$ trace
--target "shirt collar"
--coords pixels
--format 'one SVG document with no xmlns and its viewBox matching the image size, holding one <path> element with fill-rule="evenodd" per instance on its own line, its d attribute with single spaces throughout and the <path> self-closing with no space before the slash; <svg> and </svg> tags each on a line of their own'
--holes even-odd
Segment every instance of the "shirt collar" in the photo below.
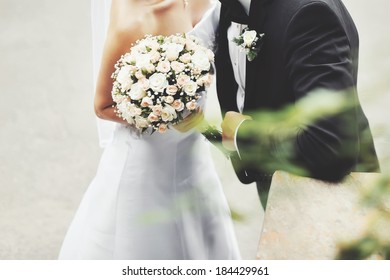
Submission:
<svg viewBox="0 0 390 280">
<path fill-rule="evenodd" d="M 251 0 L 238 0 L 243 6 L 247 14 L 249 15 L 250 6 L 251 2 Z"/>
</svg>

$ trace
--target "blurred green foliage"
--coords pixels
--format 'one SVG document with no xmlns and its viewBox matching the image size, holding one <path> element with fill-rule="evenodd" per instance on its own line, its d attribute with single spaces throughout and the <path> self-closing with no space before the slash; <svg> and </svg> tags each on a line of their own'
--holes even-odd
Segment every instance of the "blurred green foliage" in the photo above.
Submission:
<svg viewBox="0 0 390 280">
<path fill-rule="evenodd" d="M 350 260 L 375 259 L 383 259 L 390 260 L 390 175 L 386 174 L 381 174 L 380 178 L 372 183 L 370 186 L 362 191 L 361 206 L 367 209 L 370 213 L 366 226 L 365 231 L 361 237 L 351 241 L 342 243 L 340 244 L 337 259 Z"/>
<path fill-rule="evenodd" d="M 257 154 L 250 150 L 245 155 L 245 159 L 255 165 L 260 159 L 262 166 L 272 170 L 283 170 L 301 176 L 310 176 L 307 170 L 297 165 L 291 159 L 295 156 L 289 139 L 296 137 L 297 131 L 319 120 L 337 115 L 339 118 L 345 112 L 357 105 L 354 100 L 350 100 L 348 91 L 339 92 L 320 90 L 311 93 L 306 97 L 287 107 L 272 111 L 260 111 L 251 115 L 256 122 L 248 126 L 241 136 L 247 137 L 257 144 L 256 148 Z M 379 175 L 379 179 L 374 181 L 368 186 L 362 188 L 360 209 L 367 210 L 369 214 L 365 230 L 359 238 L 339 244 L 337 259 L 352 259 L 356 260 L 367 259 L 390 259 L 390 175 L 384 173 Z M 277 154 L 271 153 L 269 147 L 275 139 L 279 140 Z M 343 151 L 349 156 L 349 143 L 343 143 Z M 343 125 L 352 120 L 342 119 Z M 371 151 L 367 150 L 367 157 L 372 156 Z M 347 124 L 345 128 L 347 134 L 349 128 Z M 235 213 L 234 218 L 241 217 Z M 240 149 L 240 154 L 246 151 Z M 382 170 L 387 169 L 383 165 Z M 262 150 L 262 146 L 267 148 Z M 390 161 L 388 165 L 390 171 Z M 279 161 L 275 162 L 276 157 Z"/>
</svg>

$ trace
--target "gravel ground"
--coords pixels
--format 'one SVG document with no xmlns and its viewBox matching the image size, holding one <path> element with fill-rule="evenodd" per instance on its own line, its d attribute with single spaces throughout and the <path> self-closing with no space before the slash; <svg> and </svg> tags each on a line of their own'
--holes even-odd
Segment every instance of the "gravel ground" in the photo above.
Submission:
<svg viewBox="0 0 390 280">
<path fill-rule="evenodd" d="M 0 0 L 0 129 L 0 259 L 56 259 L 63 237 L 83 194 L 94 175 L 102 151 L 99 147 L 92 105 L 93 98 L 89 6 L 89 1 L 9 0 Z M 390 58 L 388 51 L 389 38 L 387 28 L 390 22 L 388 15 L 390 4 L 384 0 L 374 0 L 369 2 L 362 0 L 347 0 L 346 4 L 355 20 L 360 33 L 361 43 L 359 85 L 361 101 L 372 126 L 376 145 L 384 170 L 388 169 L 386 165 L 390 158 L 390 128 L 386 122 L 390 100 L 389 88 Z M 231 207 L 245 218 L 234 223 L 243 258 L 253 260 L 256 252 L 263 214 L 258 201 L 254 185 L 243 186 L 236 179 L 229 162 L 214 149 L 213 155 Z M 211 93 L 208 116 L 219 115 L 215 98 Z"/>
</svg>

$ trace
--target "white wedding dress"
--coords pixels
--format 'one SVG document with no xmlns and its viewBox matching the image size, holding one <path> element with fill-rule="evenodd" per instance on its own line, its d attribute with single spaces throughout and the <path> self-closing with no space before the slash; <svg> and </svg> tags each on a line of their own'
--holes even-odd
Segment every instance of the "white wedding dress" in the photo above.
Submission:
<svg viewBox="0 0 390 280">
<path fill-rule="evenodd" d="M 202 135 L 194 131 L 181 133 L 172 128 L 164 134 L 156 133 L 139 135 L 130 127 L 118 124 L 112 129 L 114 123 L 99 120 L 98 124 L 101 143 L 105 148 L 96 175 L 87 190 L 66 235 L 59 255 L 59 259 L 136 259 L 140 260 L 151 259 L 239 259 L 240 255 L 228 206 L 210 155 L 209 144 Z M 91 0 L 93 36 L 95 83 L 100 62 L 111 0 Z"/>
<path fill-rule="evenodd" d="M 104 150 L 96 176 L 89 187 L 74 218 L 63 243 L 59 258 L 66 259 L 239 259 L 240 257 L 229 209 L 209 152 L 209 145 L 201 134 L 193 131 L 182 133 L 170 128 L 164 135 L 159 133 L 138 135 L 128 127 L 118 124 L 115 129 L 113 139 Z"/>
</svg>

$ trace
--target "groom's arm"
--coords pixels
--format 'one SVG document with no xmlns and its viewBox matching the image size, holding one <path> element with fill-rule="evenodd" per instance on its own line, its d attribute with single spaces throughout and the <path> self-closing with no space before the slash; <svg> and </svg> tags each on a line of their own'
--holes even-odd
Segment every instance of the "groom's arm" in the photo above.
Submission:
<svg viewBox="0 0 390 280">
<path fill-rule="evenodd" d="M 342 179 L 351 169 L 354 164 L 358 148 L 357 123 L 355 112 L 353 106 L 357 99 L 353 71 L 354 67 L 352 59 L 352 52 L 357 51 L 352 49 L 346 33 L 339 19 L 330 8 L 323 4 L 315 3 L 304 7 L 293 17 L 286 31 L 285 62 L 291 93 L 297 101 L 318 89 L 324 89 L 331 92 L 337 100 L 346 97 L 352 106 L 331 116 L 321 115 L 313 122 L 307 123 L 305 119 L 299 123 L 288 126 L 294 114 L 286 114 L 286 120 L 280 115 L 275 115 L 275 119 L 269 120 L 269 127 L 265 124 L 267 121 L 262 114 L 257 118 L 243 122 L 239 127 L 237 135 L 237 145 L 244 167 L 261 166 L 262 171 L 285 170 L 302 175 L 307 175 L 324 180 L 335 181 Z M 224 123 L 239 123 L 243 116 L 236 114 L 225 115 Z M 309 111 L 316 111 L 321 110 L 323 104 L 311 104 L 300 103 L 305 105 Z M 225 140 L 234 140 L 234 134 L 224 132 Z"/>
</svg>

